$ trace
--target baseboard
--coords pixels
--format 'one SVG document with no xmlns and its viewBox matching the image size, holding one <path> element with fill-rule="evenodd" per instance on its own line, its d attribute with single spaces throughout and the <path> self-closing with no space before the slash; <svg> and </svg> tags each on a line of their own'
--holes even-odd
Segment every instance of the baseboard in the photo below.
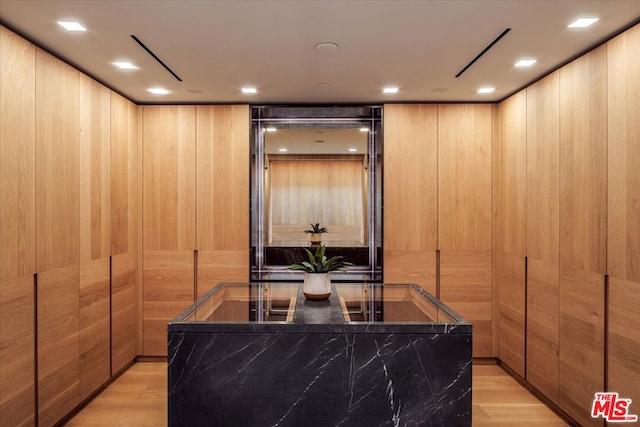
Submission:
<svg viewBox="0 0 640 427">
<path fill-rule="evenodd" d="M 133 359 L 119 371 L 111 376 L 108 381 L 103 384 L 66 415 L 59 421 L 53 427 L 63 426 L 86 407 L 89 404 L 110 385 L 116 380 L 125 372 L 135 364 L 138 358 Z"/>
<path fill-rule="evenodd" d="M 523 387 L 543 403 L 557 415 L 571 426 L 580 427 L 580 423 L 575 420 L 567 413 L 561 409 L 558 405 L 529 383 L 527 381 L 499 359 L 497 359 L 497 365 L 518 382 Z"/>
<path fill-rule="evenodd" d="M 135 360 L 135 362 L 167 362 L 168 359 L 167 356 L 137 356 Z"/>
<path fill-rule="evenodd" d="M 473 365 L 495 365 L 499 364 L 499 359 L 495 357 L 473 357 L 472 360 Z"/>
</svg>

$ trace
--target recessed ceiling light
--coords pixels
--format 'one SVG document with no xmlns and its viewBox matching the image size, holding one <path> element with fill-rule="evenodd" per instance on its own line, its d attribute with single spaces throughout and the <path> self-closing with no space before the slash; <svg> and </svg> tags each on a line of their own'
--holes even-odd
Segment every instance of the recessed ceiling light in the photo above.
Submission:
<svg viewBox="0 0 640 427">
<path fill-rule="evenodd" d="M 66 30 L 72 32 L 85 32 L 86 28 L 79 23 L 75 21 L 58 21 L 56 22 Z"/>
<path fill-rule="evenodd" d="M 588 27 L 600 19 L 598 18 L 591 17 L 589 18 L 579 18 L 574 21 L 568 25 L 568 28 L 583 28 Z"/>
<path fill-rule="evenodd" d="M 274 127 L 267 127 L 265 128 L 266 132 L 275 132 L 278 130 Z"/>
<path fill-rule="evenodd" d="M 348 151 L 351 152 L 357 152 L 357 149 L 355 148 L 349 148 Z"/>
<path fill-rule="evenodd" d="M 158 95 L 165 95 L 171 92 L 167 91 L 169 90 L 159 87 L 152 87 L 147 90 L 151 93 Z"/>
<path fill-rule="evenodd" d="M 288 151 L 287 148 L 281 148 L 280 147 L 279 152 L 286 152 Z"/>
<path fill-rule="evenodd" d="M 535 59 L 524 59 L 520 60 L 513 65 L 516 67 L 529 67 L 533 65 L 537 62 Z"/>
<path fill-rule="evenodd" d="M 257 89 L 254 87 L 242 87 L 241 89 L 242 93 L 247 94 L 255 94 L 257 93 Z"/>
<path fill-rule="evenodd" d="M 358 130 L 361 132 L 368 132 L 369 130 L 369 128 L 367 127 L 362 127 Z"/>
<path fill-rule="evenodd" d="M 315 45 L 315 50 L 322 53 L 329 53 L 337 51 L 339 47 L 336 43 L 330 42 L 323 42 Z"/>
<path fill-rule="evenodd" d="M 495 90 L 495 88 L 493 87 L 483 87 L 479 89 L 478 89 L 477 93 L 481 94 L 485 94 L 494 92 Z"/>
<path fill-rule="evenodd" d="M 398 92 L 398 87 L 386 87 L 383 89 L 383 93 L 388 94 L 394 94 Z"/>
<path fill-rule="evenodd" d="M 318 83 L 317 86 L 322 88 L 329 87 L 330 85 L 330 83 L 324 82 L 320 82 L 322 83 Z"/>
<path fill-rule="evenodd" d="M 125 70 L 134 70 L 139 68 L 133 64 L 129 62 L 123 61 L 115 61 L 117 62 L 113 62 L 112 64 L 120 69 Z"/>
</svg>

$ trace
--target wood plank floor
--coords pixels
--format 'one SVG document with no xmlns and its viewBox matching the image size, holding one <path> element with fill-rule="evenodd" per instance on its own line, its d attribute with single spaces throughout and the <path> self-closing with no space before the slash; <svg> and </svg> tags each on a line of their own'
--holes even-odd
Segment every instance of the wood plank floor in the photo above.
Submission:
<svg viewBox="0 0 640 427">
<path fill-rule="evenodd" d="M 107 388 L 66 424 L 67 426 L 98 427 L 123 426 L 150 427 L 167 425 L 167 366 L 165 362 L 138 362 Z M 568 425 L 499 367 L 495 365 L 479 365 L 473 368 L 473 427 L 496 426 L 513 426 L 526 427 L 541 426 L 550 427 Z"/>
</svg>

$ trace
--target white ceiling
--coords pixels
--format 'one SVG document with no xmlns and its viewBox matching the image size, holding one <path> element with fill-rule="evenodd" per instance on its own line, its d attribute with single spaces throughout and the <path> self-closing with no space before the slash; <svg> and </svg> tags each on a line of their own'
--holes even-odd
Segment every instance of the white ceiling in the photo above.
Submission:
<svg viewBox="0 0 640 427">
<path fill-rule="evenodd" d="M 584 51 L 606 40 L 640 19 L 640 0 L 425 0 L 421 1 L 243 0 L 0 0 L 0 22 L 138 103 L 367 103 L 429 101 L 498 101 L 539 78 Z M 454 76 L 507 28 L 513 29 L 459 78 Z M 89 29 L 86 33 L 74 34 L 63 31 L 55 22 L 62 19 L 76 19 Z M 566 27 L 575 17 L 595 16 L 601 19 L 589 29 L 572 30 Z M 184 81 L 179 82 L 136 43 L 129 35 L 135 35 Z M 110 62 L 124 59 L 134 62 L 140 70 L 124 73 L 114 68 Z M 532 69 L 515 69 L 512 64 L 524 56 L 539 60 Z M 313 47 L 322 41 L 339 44 L 339 51 L 328 53 L 317 52 Z M 160 98 L 145 91 L 150 86 L 163 86 L 172 92 Z M 383 95 L 380 90 L 387 85 L 397 85 L 401 90 L 395 95 Z M 495 93 L 479 96 L 475 91 L 483 85 L 496 86 Z M 246 85 L 256 86 L 259 94 L 246 96 L 239 89 Z"/>
</svg>

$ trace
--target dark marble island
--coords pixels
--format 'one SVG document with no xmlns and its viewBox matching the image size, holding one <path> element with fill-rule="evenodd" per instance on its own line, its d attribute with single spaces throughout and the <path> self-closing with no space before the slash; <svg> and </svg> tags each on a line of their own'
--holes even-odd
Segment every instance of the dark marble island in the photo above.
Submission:
<svg viewBox="0 0 640 427">
<path fill-rule="evenodd" d="M 307 301 L 298 283 L 254 283 L 250 284 L 219 284 L 168 325 L 169 426 L 471 426 L 471 325 L 416 285 L 337 284 L 327 301 Z"/>
</svg>

